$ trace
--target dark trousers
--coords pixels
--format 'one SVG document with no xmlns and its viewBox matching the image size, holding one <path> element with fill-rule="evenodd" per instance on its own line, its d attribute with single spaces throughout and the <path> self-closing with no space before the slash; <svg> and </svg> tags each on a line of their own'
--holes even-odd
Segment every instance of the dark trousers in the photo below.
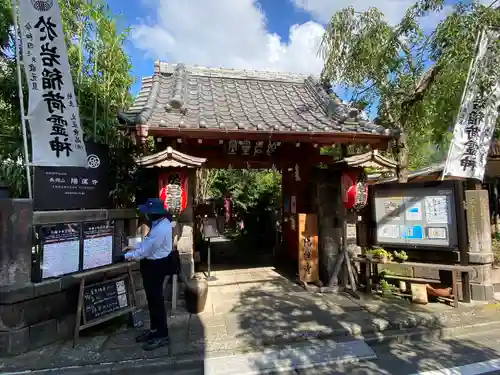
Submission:
<svg viewBox="0 0 500 375">
<path fill-rule="evenodd" d="M 168 257 L 154 260 L 144 259 L 140 261 L 140 270 L 148 304 L 150 319 L 151 330 L 156 331 L 157 337 L 168 337 L 168 332 L 165 303 L 163 289 L 163 284 L 166 276 L 170 276 L 179 272 L 178 255 L 172 252 Z"/>
</svg>

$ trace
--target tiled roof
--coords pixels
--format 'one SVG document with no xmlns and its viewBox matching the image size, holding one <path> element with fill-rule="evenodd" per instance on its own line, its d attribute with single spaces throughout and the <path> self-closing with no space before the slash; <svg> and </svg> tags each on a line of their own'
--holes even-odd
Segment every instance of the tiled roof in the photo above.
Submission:
<svg viewBox="0 0 500 375">
<path fill-rule="evenodd" d="M 174 129 L 205 129 L 209 131 L 241 130 L 266 133 L 289 132 L 367 134 L 386 136 L 394 135 L 391 131 L 381 126 L 362 118 L 357 109 L 351 108 L 337 100 L 330 98 L 316 78 L 295 74 L 196 67 L 187 66 L 180 64 L 173 65 L 156 61 L 154 76 L 143 78 L 141 89 L 133 105 L 128 111 L 119 114 L 119 122 L 130 125 L 146 124 L 152 127 L 162 127 Z"/>
<path fill-rule="evenodd" d="M 444 168 L 445 163 L 444 162 L 438 163 L 419 169 L 412 171 L 408 172 L 408 181 L 422 176 L 426 176 L 438 173 L 441 174 Z M 397 178 L 398 177 L 394 176 L 377 181 L 375 184 L 382 184 L 394 182 L 397 182 Z"/>
</svg>

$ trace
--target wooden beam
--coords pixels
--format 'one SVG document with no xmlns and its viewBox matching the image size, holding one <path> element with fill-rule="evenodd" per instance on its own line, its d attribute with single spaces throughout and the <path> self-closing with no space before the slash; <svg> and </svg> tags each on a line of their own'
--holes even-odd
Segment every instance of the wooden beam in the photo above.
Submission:
<svg viewBox="0 0 500 375">
<path fill-rule="evenodd" d="M 388 135 L 374 134 L 361 134 L 333 132 L 294 132 L 290 131 L 284 132 L 275 132 L 269 133 L 257 131 L 237 130 L 218 130 L 196 129 L 167 128 L 155 126 L 151 126 L 148 130 L 148 135 L 159 137 L 186 138 L 193 138 L 206 140 L 210 139 L 223 140 L 256 140 L 289 142 L 316 143 L 319 145 L 346 144 L 385 144 L 391 141 L 392 137 Z"/>
</svg>

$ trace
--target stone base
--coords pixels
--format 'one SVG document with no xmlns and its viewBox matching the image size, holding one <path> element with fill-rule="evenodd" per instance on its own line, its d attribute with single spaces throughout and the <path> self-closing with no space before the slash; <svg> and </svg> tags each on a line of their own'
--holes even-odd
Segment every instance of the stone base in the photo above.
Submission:
<svg viewBox="0 0 500 375">
<path fill-rule="evenodd" d="M 30 284 L 14 289 L 0 288 L 0 356 L 15 355 L 65 339 L 71 338 L 74 330 L 78 293 L 79 280 L 72 277 L 65 277 L 34 284 Z M 138 271 L 134 266 L 133 275 L 137 291 L 138 307 L 145 306 L 146 300 L 142 280 Z M 99 282 L 103 280 L 118 277 L 125 274 L 126 270 L 121 270 L 98 275 L 94 278 L 88 279 L 89 283 Z"/>
<path fill-rule="evenodd" d="M 485 301 L 490 302 L 494 300 L 494 288 L 493 284 L 471 284 L 470 289 L 471 287 L 471 299 L 474 301 Z M 462 285 L 459 281 L 458 286 L 458 292 L 459 300 L 462 300 Z"/>
</svg>

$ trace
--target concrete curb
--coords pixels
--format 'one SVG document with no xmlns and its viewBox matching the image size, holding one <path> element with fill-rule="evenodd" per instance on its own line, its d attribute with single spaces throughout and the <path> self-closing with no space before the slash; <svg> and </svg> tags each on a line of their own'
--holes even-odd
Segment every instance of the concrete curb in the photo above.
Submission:
<svg viewBox="0 0 500 375">
<path fill-rule="evenodd" d="M 37 370 L 32 370 L 0 372 L 0 375 L 120 375 L 135 375 L 139 372 L 147 372 L 151 375 L 157 374 L 174 373 L 178 375 L 188 375 L 203 374 L 203 364 L 204 357 L 213 357 L 236 354 L 232 352 L 208 352 L 206 356 L 190 354 L 167 358 L 141 359 L 81 366 L 74 366 Z M 409 343 L 430 340 L 446 340 L 480 334 L 485 332 L 489 333 L 500 330 L 500 320 L 483 323 L 445 327 L 416 327 L 396 330 L 396 329 L 359 335 L 349 336 L 345 335 L 337 336 L 332 336 L 328 338 L 340 341 L 364 340 L 370 346 L 385 345 L 392 342 L 403 343 Z M 278 347 L 284 345 L 293 345 L 301 342 L 323 340 L 327 337 L 319 337 L 308 339 L 291 341 L 266 345 L 264 347 Z M 247 350 L 240 353 L 251 352 Z"/>
</svg>

